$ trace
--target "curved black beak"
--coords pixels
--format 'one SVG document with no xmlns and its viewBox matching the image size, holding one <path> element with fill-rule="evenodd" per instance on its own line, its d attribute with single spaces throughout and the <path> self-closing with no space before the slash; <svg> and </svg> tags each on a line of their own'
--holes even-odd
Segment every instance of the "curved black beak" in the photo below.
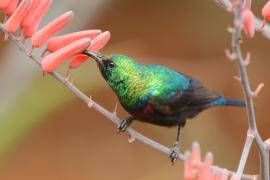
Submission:
<svg viewBox="0 0 270 180">
<path fill-rule="evenodd" d="M 104 56 L 98 53 L 92 51 L 86 50 L 81 53 L 85 55 L 86 55 L 94 59 L 98 64 L 102 64 L 102 63 Z"/>
<path fill-rule="evenodd" d="M 82 54 L 86 55 L 92 58 L 97 62 L 98 66 L 99 67 L 101 71 L 105 71 L 106 68 L 105 67 L 104 62 L 105 56 L 103 56 L 103 55 L 92 51 L 86 50 L 82 52 Z"/>
</svg>

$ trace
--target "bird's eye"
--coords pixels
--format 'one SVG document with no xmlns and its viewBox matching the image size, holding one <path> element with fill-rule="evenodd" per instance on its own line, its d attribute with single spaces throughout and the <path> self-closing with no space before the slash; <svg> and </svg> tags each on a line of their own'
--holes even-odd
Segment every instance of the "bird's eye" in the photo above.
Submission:
<svg viewBox="0 0 270 180">
<path fill-rule="evenodd" d="M 108 64 L 109 68 L 114 68 L 115 66 L 116 65 L 112 62 L 111 62 Z"/>
</svg>

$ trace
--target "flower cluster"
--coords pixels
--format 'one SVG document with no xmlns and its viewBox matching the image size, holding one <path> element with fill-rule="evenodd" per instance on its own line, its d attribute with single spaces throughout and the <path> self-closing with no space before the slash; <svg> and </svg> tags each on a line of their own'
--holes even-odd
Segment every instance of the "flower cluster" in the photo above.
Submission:
<svg viewBox="0 0 270 180">
<path fill-rule="evenodd" d="M 253 12 L 251 10 L 251 0 L 246 0 L 244 5 L 243 8 L 242 12 L 243 24 L 243 29 L 246 36 L 250 38 L 254 38 L 253 37 L 255 33 L 255 20 Z M 268 0 L 268 1 L 264 6 L 262 9 L 261 13 L 264 19 L 262 26 L 259 30 L 261 31 L 264 27 L 266 23 L 267 20 L 270 20 L 270 0 Z M 234 0 L 233 3 L 234 4 L 238 3 L 236 2 L 238 1 Z M 235 5 L 233 5 L 232 9 L 233 7 L 234 9 Z"/>
<path fill-rule="evenodd" d="M 192 152 L 187 152 L 185 153 L 184 172 L 184 179 L 187 180 L 227 180 L 229 176 L 228 172 L 225 168 L 221 171 L 214 171 L 212 166 L 213 162 L 213 157 L 212 153 L 207 153 L 204 162 L 201 161 L 201 152 L 199 144 L 195 142 L 192 147 Z M 232 175 L 231 180 L 232 180 L 236 177 Z"/>
<path fill-rule="evenodd" d="M 74 15 L 72 11 L 69 11 L 59 16 L 43 27 L 39 29 L 39 25 L 52 3 L 52 0 L 23 0 L 19 2 L 18 0 L 0 0 L 0 9 L 5 13 L 4 27 L 7 33 L 19 33 L 20 35 L 19 39 L 31 39 L 32 48 L 27 55 L 31 56 L 34 48 L 40 48 L 45 45 L 47 46 L 41 56 L 42 58 L 41 65 L 44 73 L 50 73 L 57 69 L 65 60 L 72 58 L 69 68 L 77 68 L 88 59 L 88 56 L 81 54 L 85 49 L 92 51 L 98 52 L 107 44 L 110 38 L 110 32 L 108 31 L 103 32 L 100 30 L 88 30 L 76 32 L 59 36 L 51 37 L 68 25 L 72 20 Z"/>
</svg>

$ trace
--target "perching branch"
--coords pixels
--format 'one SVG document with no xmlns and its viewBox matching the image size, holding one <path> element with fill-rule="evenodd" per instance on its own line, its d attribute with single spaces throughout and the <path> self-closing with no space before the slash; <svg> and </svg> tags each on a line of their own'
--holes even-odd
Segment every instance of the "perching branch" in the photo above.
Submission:
<svg viewBox="0 0 270 180">
<path fill-rule="evenodd" d="M 120 119 L 117 115 L 115 110 L 114 112 L 110 112 L 94 101 L 93 101 L 91 97 L 89 97 L 82 92 L 75 86 L 73 84 L 57 73 L 53 72 L 49 74 L 61 83 L 78 97 L 84 102 L 88 105 L 89 108 L 93 108 L 94 109 L 103 115 L 117 125 L 120 123 Z M 170 154 L 170 149 L 167 147 L 158 143 L 151 139 L 143 135 L 135 130 L 131 128 L 128 128 L 127 131 L 131 139 L 135 139 L 155 149 L 168 155 Z M 22 52 L 27 55 L 29 51 L 24 45 L 20 39 L 13 34 L 9 34 L 10 39 L 17 45 Z M 40 66 L 41 64 L 40 59 L 42 59 L 37 57 L 33 55 L 31 56 L 27 56 L 38 65 Z M 253 179 L 257 177 L 256 175 L 242 175 L 242 179 L 246 179 L 249 180 Z M 224 171 L 224 169 L 217 166 L 212 166 L 212 170 L 216 172 L 220 172 Z M 179 154 L 179 159 L 184 161 L 187 157 L 183 154 Z M 5 29 L 1 23 L 0 26 L 0 30 L 4 32 L 5 34 L 7 33 Z M 228 174 L 231 176 L 236 173 L 232 171 L 228 171 Z"/>
<path fill-rule="evenodd" d="M 239 179 L 243 173 L 248 155 L 254 138 L 259 152 L 260 158 L 260 162 L 261 170 L 260 175 L 263 180 L 269 180 L 269 150 L 266 145 L 261 138 L 256 125 L 256 119 L 254 109 L 254 105 L 253 98 L 257 96 L 264 84 L 260 84 L 255 91 L 252 91 L 250 84 L 248 75 L 247 71 L 247 67 L 249 60 L 248 61 L 243 57 L 240 44 L 241 35 L 243 24 L 243 20 L 242 13 L 245 1 L 243 0 L 235 0 L 234 2 L 235 4 L 232 10 L 234 15 L 234 27 L 232 30 L 232 41 L 231 43 L 233 56 L 236 57 L 236 61 L 239 71 L 239 79 L 242 85 L 243 92 L 245 97 L 247 115 L 248 117 L 248 123 L 249 127 L 247 135 L 246 141 L 240 161 L 237 172 L 237 179 Z M 219 3 L 224 2 L 225 5 L 227 1 L 225 0 L 221 0 L 223 1 L 218 1 Z"/>
</svg>

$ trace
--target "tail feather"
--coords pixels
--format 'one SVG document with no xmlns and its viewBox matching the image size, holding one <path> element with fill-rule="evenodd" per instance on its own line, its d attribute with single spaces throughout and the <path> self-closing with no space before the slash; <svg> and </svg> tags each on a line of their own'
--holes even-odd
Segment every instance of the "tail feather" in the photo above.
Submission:
<svg viewBox="0 0 270 180">
<path fill-rule="evenodd" d="M 220 106 L 233 106 L 244 107 L 246 106 L 244 101 L 243 100 L 233 99 L 225 97 L 223 97 L 213 102 L 213 105 Z"/>
</svg>

